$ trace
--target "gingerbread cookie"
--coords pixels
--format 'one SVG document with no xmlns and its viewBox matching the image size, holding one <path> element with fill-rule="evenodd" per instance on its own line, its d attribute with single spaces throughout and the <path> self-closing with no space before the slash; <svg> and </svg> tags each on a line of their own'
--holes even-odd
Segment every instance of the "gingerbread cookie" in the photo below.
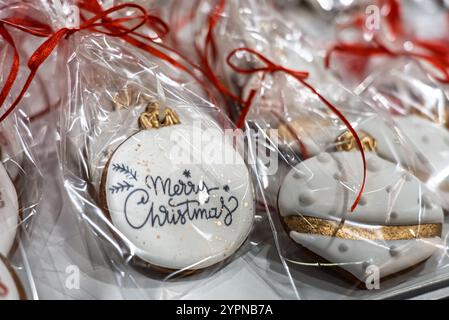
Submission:
<svg viewBox="0 0 449 320">
<path fill-rule="evenodd" d="M 175 121 L 172 125 L 163 125 L 157 128 L 151 126 L 136 133 L 121 144 L 113 153 L 104 169 L 101 187 L 103 205 L 117 231 L 133 245 L 132 249 L 137 257 L 153 266 L 177 270 L 186 269 L 193 270 L 208 267 L 229 257 L 239 248 L 248 236 L 253 222 L 254 210 L 253 190 L 248 170 L 240 154 L 234 150 L 233 146 L 223 141 L 223 136 L 217 137 L 212 130 L 184 124 L 179 124 Z M 226 155 L 225 159 L 220 157 Z"/>
<path fill-rule="evenodd" d="M 22 285 L 16 274 L 7 259 L 0 255 L 0 300 L 25 300 L 26 296 Z"/>
<path fill-rule="evenodd" d="M 18 210 L 19 208 L 17 194 L 14 186 L 5 169 L 0 162 L 0 254 L 6 256 L 8 255 L 14 243 L 19 222 L 19 215 Z"/>
<path fill-rule="evenodd" d="M 362 123 L 357 127 L 357 131 L 362 135 L 367 132 L 376 142 L 376 150 L 380 156 L 387 160 L 400 164 L 409 169 L 433 190 L 445 193 L 449 193 L 449 172 L 447 172 L 447 165 L 449 162 L 449 133 L 445 128 L 430 121 L 416 116 L 397 116 L 392 119 L 400 133 L 395 132 L 395 128 L 389 128 L 387 124 L 371 119 Z"/>
<path fill-rule="evenodd" d="M 359 189 L 363 172 L 362 164 L 359 152 L 324 153 L 300 163 L 289 172 L 280 188 L 278 200 L 278 208 L 284 224 L 292 240 L 328 261 L 340 266 L 359 280 L 364 281 L 371 265 L 378 267 L 381 278 L 414 266 L 430 257 L 438 248 L 441 243 L 441 233 L 443 221 L 443 210 L 434 200 L 432 194 L 418 179 L 395 164 L 381 158 L 375 153 L 367 152 L 367 184 L 362 198 L 354 213 L 348 213 Z"/>
</svg>

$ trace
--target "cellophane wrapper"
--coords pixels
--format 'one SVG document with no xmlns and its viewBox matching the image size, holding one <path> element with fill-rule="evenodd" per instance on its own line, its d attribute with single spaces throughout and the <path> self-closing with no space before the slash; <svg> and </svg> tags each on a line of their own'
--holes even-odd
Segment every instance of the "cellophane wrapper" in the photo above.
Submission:
<svg viewBox="0 0 449 320">
<path fill-rule="evenodd" d="M 221 163 L 209 165 L 206 157 L 213 158 L 214 150 L 220 150 L 225 133 L 233 130 L 233 126 L 219 106 L 202 98 L 203 92 L 191 91 L 199 85 L 183 72 L 164 61 L 131 46 L 120 39 L 97 33 L 88 32 L 75 35 L 71 40 L 71 53 L 67 65 L 69 76 L 66 106 L 61 112 L 60 156 L 65 188 L 76 213 L 79 227 L 85 234 L 85 244 L 89 257 L 78 257 L 75 262 L 105 267 L 113 271 L 114 277 L 104 280 L 121 289 L 121 298 L 147 299 L 151 298 L 170 299 L 188 296 L 192 289 L 206 285 L 215 275 L 217 270 L 229 267 L 237 257 L 259 246 L 260 240 L 250 232 L 258 226 L 255 210 L 254 190 L 250 174 L 243 160 L 245 153 L 240 139 L 224 144 L 226 150 L 235 152 L 236 163 L 228 166 Z M 170 147 L 175 142 L 193 150 L 199 146 L 192 143 L 189 128 L 201 128 L 208 139 L 207 129 L 221 138 L 214 141 L 212 149 L 194 152 L 205 159 L 199 165 L 183 164 L 180 158 L 172 155 Z M 187 200 L 209 210 L 221 202 L 235 215 L 200 213 L 194 218 L 164 220 L 162 208 L 173 207 L 171 213 L 177 212 L 176 205 Z M 139 119 L 156 102 L 161 112 L 168 107 L 178 115 L 181 123 L 167 127 L 146 129 L 139 128 Z M 201 190 L 184 193 L 181 197 L 176 190 L 164 199 L 170 184 L 195 186 Z M 115 159 L 127 145 L 137 143 L 135 148 L 126 151 L 122 162 Z M 177 138 L 170 142 L 166 136 L 170 129 Z M 115 207 L 116 201 L 124 201 L 123 210 Z M 128 199 L 137 202 L 133 208 L 129 207 Z M 137 199 L 132 199 L 134 192 L 142 192 Z M 109 183 L 116 176 L 120 181 Z M 148 141 L 140 136 L 150 135 Z M 152 141 L 154 145 L 151 149 L 147 143 Z M 151 156 L 153 149 L 160 150 Z M 141 187 L 138 191 L 133 185 Z"/>
<path fill-rule="evenodd" d="M 262 196 L 257 200 L 264 203 L 274 235 L 274 246 L 279 252 L 282 267 L 273 262 L 272 269 L 286 272 L 276 278 L 280 287 L 291 285 L 291 291 L 285 296 L 300 298 L 379 298 L 412 296 L 420 290 L 445 277 L 444 270 L 447 265 L 447 228 L 443 212 L 444 203 L 438 193 L 420 181 L 420 169 L 427 161 L 416 149 L 404 127 L 398 125 L 389 113 L 372 106 L 343 87 L 323 66 L 323 60 L 293 20 L 285 19 L 268 2 L 250 1 L 228 1 L 214 30 L 218 54 L 216 71 L 224 82 L 243 98 L 247 98 L 252 89 L 257 91 L 245 123 L 250 143 L 250 148 L 257 159 L 254 169 Z M 275 72 L 243 74 L 229 67 L 226 59 L 233 49 L 245 47 L 257 51 L 282 69 L 277 68 Z M 364 192 L 355 210 L 350 211 L 362 186 L 363 168 L 361 154 L 348 127 L 326 105 L 317 93 L 326 99 L 342 113 L 356 131 L 365 149 L 367 176 Z M 253 54 L 240 52 L 232 57 L 233 64 L 245 70 L 263 68 L 269 65 Z M 307 87 L 287 72 L 291 70 L 309 72 L 308 78 L 303 80 L 313 88 Z M 206 14 L 197 18 L 198 35 L 205 35 L 208 28 Z"/>
<path fill-rule="evenodd" d="M 422 159 L 422 165 L 417 170 L 417 174 L 427 187 L 437 194 L 447 211 L 449 202 L 447 183 L 449 179 L 449 174 L 447 165 L 449 150 L 444 142 L 449 137 L 447 132 L 449 117 L 447 84 L 438 80 L 434 76 L 439 75 L 439 71 L 433 68 L 430 64 L 415 57 L 390 57 L 380 56 L 371 58 L 354 56 L 350 54 L 342 53 L 334 56 L 330 62 L 331 69 L 344 85 L 370 103 L 373 107 L 382 112 L 388 113 L 395 122 L 406 122 L 406 118 L 412 119 L 409 126 L 416 127 L 421 126 L 419 133 L 411 128 L 404 132 L 411 144 Z M 407 34 L 406 39 L 411 34 L 417 39 L 428 41 L 437 40 L 444 40 L 445 35 L 440 31 L 445 29 L 447 25 L 447 12 L 436 8 L 434 3 L 412 2 L 401 2 L 403 13 L 403 24 Z M 359 30 L 349 32 L 342 30 L 336 35 L 344 40 L 353 39 L 363 41 L 365 31 Z M 406 40 L 401 38 L 388 42 L 388 37 L 382 37 L 388 47 L 395 48 L 406 45 Z M 417 47 L 415 51 L 419 53 L 421 48 Z M 432 142 L 427 142 L 427 134 Z M 381 34 L 386 32 L 383 26 Z"/>
<path fill-rule="evenodd" d="M 52 144 L 48 137 L 50 124 L 34 116 L 50 113 L 50 105 L 55 102 L 54 97 L 50 94 L 52 87 L 47 83 L 49 74 L 43 75 L 41 71 L 36 77 L 37 81 L 32 84 L 30 89 L 13 112 L 0 123 L 0 139 L 1 161 L 14 186 L 18 201 L 17 224 L 7 217 L 0 219 L 3 235 L 15 234 L 15 240 L 9 251 L 1 253 L 17 275 L 22 287 L 20 298 L 36 299 L 40 297 L 36 284 L 38 280 L 36 275 L 41 269 L 39 255 L 46 251 L 45 247 L 34 248 L 36 238 L 46 237 L 42 229 L 39 214 L 42 203 L 42 170 L 41 160 L 45 158 L 51 148 L 55 149 L 54 137 Z M 27 62 L 30 54 L 44 40 L 38 39 L 13 27 L 5 26 L 15 43 L 20 58 L 17 79 L 5 101 L 1 112 L 2 116 L 18 95 L 29 73 Z M 0 19 L 32 17 L 34 21 L 47 24 L 52 28 L 58 28 L 57 23 L 58 17 L 47 11 L 44 1 L 0 1 Z M 3 86 L 6 82 L 13 63 L 14 52 L 12 47 L 3 37 L 0 41 L 0 63 L 1 67 L 0 82 Z M 4 196 L 8 195 L 8 182 L 4 179 L 1 192 Z M 3 199 L 4 209 L 13 199 Z"/>
</svg>

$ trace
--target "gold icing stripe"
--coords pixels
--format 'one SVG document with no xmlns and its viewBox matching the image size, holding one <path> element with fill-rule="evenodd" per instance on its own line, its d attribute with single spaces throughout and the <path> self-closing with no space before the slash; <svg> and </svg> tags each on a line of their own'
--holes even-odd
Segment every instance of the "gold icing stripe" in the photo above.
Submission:
<svg viewBox="0 0 449 320">
<path fill-rule="evenodd" d="M 406 240 L 422 238 L 426 238 L 441 237 L 442 229 L 442 224 L 428 224 L 414 225 L 392 226 L 357 226 L 339 223 L 341 222 L 312 217 L 302 216 L 289 216 L 284 218 L 284 222 L 290 230 L 300 233 L 311 234 L 334 237 L 351 240 Z"/>
</svg>

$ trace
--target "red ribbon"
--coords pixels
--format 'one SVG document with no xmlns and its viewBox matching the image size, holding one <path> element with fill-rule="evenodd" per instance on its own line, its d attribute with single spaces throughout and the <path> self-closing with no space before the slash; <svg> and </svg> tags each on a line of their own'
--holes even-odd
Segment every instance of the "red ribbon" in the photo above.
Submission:
<svg viewBox="0 0 449 320">
<path fill-rule="evenodd" d="M 322 101 L 331 111 L 337 115 L 340 120 L 344 123 L 355 139 L 357 145 L 361 154 L 363 163 L 363 179 L 361 187 L 356 199 L 351 207 L 352 212 L 355 210 L 363 194 L 366 182 L 366 160 L 365 155 L 361 141 L 357 133 L 350 123 L 340 111 L 330 102 L 318 92 L 315 88 L 305 81 L 309 76 L 308 72 L 294 70 L 276 64 L 255 50 L 248 48 L 239 48 L 231 51 L 228 55 L 226 60 L 228 65 L 236 72 L 248 75 L 255 74 L 262 71 L 265 74 L 273 74 L 279 72 L 281 72 L 291 76 L 303 85 Z M 253 55 L 258 60 L 262 62 L 263 66 L 248 69 L 237 66 L 232 62 L 233 58 L 239 53 L 245 53 Z M 249 110 L 256 91 L 252 90 L 250 95 L 244 106 L 242 113 L 239 119 L 238 125 L 242 126 Z"/>
<path fill-rule="evenodd" d="M 441 40 L 423 40 L 415 38 L 411 38 L 408 42 L 414 46 L 413 52 L 404 49 L 396 50 L 390 49 L 380 40 L 379 36 L 375 36 L 370 43 L 345 43 L 343 42 L 334 44 L 328 50 L 324 62 L 326 68 L 329 68 L 331 56 L 336 52 L 368 58 L 376 56 L 384 56 L 392 58 L 405 57 L 428 63 L 440 72 L 442 76 L 438 75 L 431 71 L 428 71 L 431 76 L 438 81 L 447 84 L 449 83 L 449 45 L 447 41 Z M 405 32 L 402 23 L 400 6 L 397 0 L 382 0 L 381 2 L 388 5 L 390 10 L 386 18 L 387 23 L 395 36 L 404 36 Z M 363 28 L 357 18 L 351 27 Z"/>
<path fill-rule="evenodd" d="M 116 37 L 123 37 L 139 28 L 147 22 L 148 18 L 147 12 L 141 6 L 133 4 L 122 4 L 101 12 L 89 19 L 85 21 L 77 28 L 63 28 L 50 35 L 46 41 L 40 45 L 38 49 L 34 52 L 28 61 L 28 67 L 30 72 L 19 94 L 9 108 L 4 112 L 0 118 L 0 122 L 9 116 L 18 105 L 31 84 L 39 68 L 47 59 L 62 40 L 79 31 L 93 29 L 97 32 Z M 112 32 L 97 28 L 106 27 L 116 24 L 116 20 L 106 19 L 109 21 L 103 21 L 110 14 L 126 8 L 132 8 L 141 12 L 142 16 L 136 16 L 128 17 L 128 20 L 141 20 L 138 24 L 131 28 L 123 30 L 115 30 Z M 11 45 L 14 50 L 14 57 L 13 64 L 6 82 L 1 92 L 2 106 L 13 85 L 17 76 L 19 61 L 17 50 L 15 44 L 7 31 L 4 27 L 1 34 L 6 41 Z M 21 24 L 17 24 L 18 20 L 4 19 L 0 20 L 1 25 L 5 24 L 36 36 L 47 36 L 47 30 L 43 29 L 41 25 L 35 24 L 32 18 L 20 20 Z"/>
<path fill-rule="evenodd" d="M 387 24 L 388 25 L 392 35 L 396 38 L 404 35 L 404 28 L 401 22 L 401 18 L 402 12 L 400 4 L 398 0 L 380 0 L 381 7 L 382 6 L 387 7 L 389 11 L 385 17 Z"/>
<path fill-rule="evenodd" d="M 125 35 L 120 37 L 126 42 L 156 57 L 169 63 L 174 67 L 191 76 L 202 88 L 209 98 L 213 105 L 216 105 L 215 97 L 211 92 L 208 85 L 196 74 L 191 70 L 196 70 L 204 75 L 206 74 L 203 69 L 191 61 L 184 55 L 178 51 L 160 42 L 156 42 L 157 39 L 165 37 L 170 31 L 169 26 L 159 17 L 152 15 L 147 15 L 147 24 L 157 33 L 158 37 L 150 37 L 134 30 L 130 31 Z M 102 6 L 96 0 L 78 0 L 79 7 L 93 14 L 100 14 L 103 10 Z M 104 26 L 112 30 L 129 30 L 121 24 L 128 18 L 123 18 L 119 20 L 115 19 L 113 23 L 110 23 Z M 174 55 L 179 59 L 176 59 L 160 50 L 154 47 L 155 46 L 159 47 Z"/>
<path fill-rule="evenodd" d="M 214 30 L 221 17 L 221 16 L 224 11 L 226 3 L 226 0 L 220 0 L 209 15 L 208 20 L 208 30 L 205 38 L 204 49 L 203 53 L 201 57 L 202 64 L 205 70 L 205 74 L 217 90 L 234 101 L 240 104 L 245 104 L 246 102 L 236 95 L 224 85 L 218 77 L 213 69 L 209 60 L 209 55 L 212 54 L 212 58 L 215 60 L 217 56 L 216 53 L 216 48 L 214 36 Z M 242 126 L 236 125 L 240 128 Z"/>
<path fill-rule="evenodd" d="M 431 41 L 415 40 L 411 42 L 416 48 L 421 49 L 422 53 L 413 51 L 399 50 L 395 51 L 386 47 L 377 39 L 373 39 L 372 43 L 368 44 L 358 43 L 339 43 L 335 44 L 327 51 L 324 63 L 325 67 L 329 69 L 331 56 L 337 52 L 364 57 L 385 56 L 393 58 L 404 57 L 413 58 L 430 64 L 440 72 L 442 76 L 437 75 L 430 71 L 429 74 L 438 81 L 447 84 L 449 83 L 449 51 L 444 43 L 437 41 Z"/>
</svg>

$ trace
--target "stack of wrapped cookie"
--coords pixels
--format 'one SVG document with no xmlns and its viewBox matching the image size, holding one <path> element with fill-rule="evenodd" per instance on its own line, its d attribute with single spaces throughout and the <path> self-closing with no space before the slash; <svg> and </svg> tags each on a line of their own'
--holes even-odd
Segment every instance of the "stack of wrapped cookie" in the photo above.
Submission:
<svg viewBox="0 0 449 320">
<path fill-rule="evenodd" d="M 27 257 L 41 254 L 27 245 L 32 237 L 47 237 L 40 223 L 32 224 L 43 205 L 42 174 L 51 153 L 57 153 L 60 185 L 86 235 L 86 248 L 93 238 L 123 292 L 131 288 L 141 293 L 156 287 L 187 292 L 246 255 L 256 254 L 270 247 L 275 251 L 284 289 L 301 298 L 329 297 L 382 298 L 413 295 L 436 283 L 442 286 L 449 280 L 446 212 L 449 208 L 449 92 L 449 34 L 422 30 L 446 30 L 449 12 L 440 2 L 386 0 L 340 1 L 211 0 L 177 1 L 19 0 L 0 2 L 0 65 L 0 138 L 0 299 L 39 298 Z M 431 19 L 437 16 L 442 28 L 432 28 Z M 260 236 L 268 229 L 271 237 Z M 268 268 L 266 263 L 253 269 Z"/>
</svg>

